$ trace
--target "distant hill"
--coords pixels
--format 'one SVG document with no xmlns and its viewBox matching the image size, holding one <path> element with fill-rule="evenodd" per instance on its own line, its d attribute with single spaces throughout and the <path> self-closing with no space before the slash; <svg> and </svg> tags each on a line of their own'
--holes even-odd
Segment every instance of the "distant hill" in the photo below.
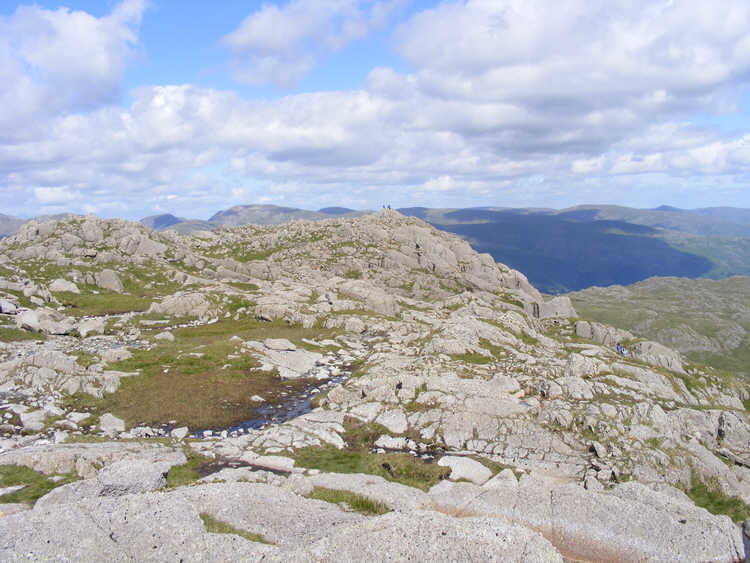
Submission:
<svg viewBox="0 0 750 563">
<path fill-rule="evenodd" d="M 584 317 L 627 329 L 679 350 L 694 360 L 746 376 L 750 376 L 750 277 L 737 276 L 721 280 L 696 280 L 673 278 L 653 278 L 628 286 L 595 287 L 569 294 L 578 313 Z"/>
<path fill-rule="evenodd" d="M 171 214 L 163 214 L 151 216 L 141 219 L 141 223 L 155 230 L 160 231 L 171 229 L 183 234 L 187 234 L 199 230 L 211 230 L 218 226 L 207 221 L 194 219 L 186 219 L 175 216 Z"/>
<path fill-rule="evenodd" d="M 164 214 L 160 215 L 156 215 L 143 218 L 140 222 L 146 226 L 155 230 L 163 230 L 177 223 L 185 222 L 187 219 L 179 218 L 171 214 Z"/>
<path fill-rule="evenodd" d="M 316 220 L 329 219 L 334 216 L 351 218 L 370 213 L 370 211 L 359 211 L 341 207 L 330 207 L 312 211 L 289 207 L 256 204 L 236 206 L 217 212 L 207 220 L 187 219 L 170 214 L 155 215 L 141 219 L 141 223 L 158 231 L 169 229 L 173 229 L 184 234 L 197 230 L 210 230 L 220 227 L 228 227 L 249 224 L 281 224 L 295 220 Z"/>
<path fill-rule="evenodd" d="M 243 205 L 232 207 L 218 212 L 209 218 L 209 222 L 217 226 L 237 226 L 245 224 L 280 224 L 294 220 L 318 220 L 329 217 L 325 214 L 317 212 L 287 207 L 283 207 L 272 205 Z"/>
<path fill-rule="evenodd" d="M 26 220 L 16 217 L 3 214 L 0 214 L 0 238 L 14 234 L 17 230 Z"/>
<path fill-rule="evenodd" d="M 535 286 L 546 293 L 557 293 L 589 287 L 632 283 L 654 276 L 668 276 L 720 278 L 730 275 L 750 275 L 750 222 L 750 210 L 726 208 L 712 208 L 684 210 L 666 206 L 645 210 L 616 206 L 600 206 L 586 205 L 561 210 L 524 208 L 474 208 L 458 209 L 404 208 L 399 211 L 422 219 L 441 229 L 458 234 L 468 240 L 477 250 L 490 253 L 496 260 L 524 272 Z"/>
<path fill-rule="evenodd" d="M 326 207 L 318 210 L 318 212 L 327 215 L 346 215 L 355 216 L 363 213 L 356 210 L 351 209 L 342 207 Z"/>
</svg>

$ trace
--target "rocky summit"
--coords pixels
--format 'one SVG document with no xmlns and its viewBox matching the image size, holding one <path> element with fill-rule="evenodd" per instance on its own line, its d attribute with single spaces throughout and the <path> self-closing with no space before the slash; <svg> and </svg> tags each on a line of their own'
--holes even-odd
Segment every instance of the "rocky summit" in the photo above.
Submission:
<svg viewBox="0 0 750 563">
<path fill-rule="evenodd" d="M 507 561 L 622 560 L 742 561 L 750 537 L 750 448 L 749 381 L 687 360 L 679 352 L 621 329 L 578 317 L 568 297 L 545 298 L 521 274 L 474 250 L 464 241 L 390 209 L 372 215 L 262 226 L 249 225 L 190 233 L 156 232 L 139 223 L 78 216 L 25 224 L 0 246 L 0 560 L 176 560 L 350 561 L 361 560 Z"/>
</svg>

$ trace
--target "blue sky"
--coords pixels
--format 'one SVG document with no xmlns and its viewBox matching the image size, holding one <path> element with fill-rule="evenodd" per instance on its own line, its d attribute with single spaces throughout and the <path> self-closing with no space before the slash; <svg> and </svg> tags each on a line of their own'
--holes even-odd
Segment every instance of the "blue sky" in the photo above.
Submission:
<svg viewBox="0 0 750 563">
<path fill-rule="evenodd" d="M 664 204 L 687 208 L 721 205 L 750 207 L 750 5 L 744 0 L 725 0 L 719 9 L 703 1 L 477 0 L 437 2 L 334 0 L 220 3 L 130 0 L 44 2 L 0 2 L 0 213 L 22 216 L 69 211 L 130 218 L 166 212 L 200 219 L 237 204 L 270 203 L 313 209 L 333 205 L 361 208 L 417 205 L 438 207 L 491 206 L 565 207 L 583 203 L 609 203 L 649 208 Z"/>
</svg>

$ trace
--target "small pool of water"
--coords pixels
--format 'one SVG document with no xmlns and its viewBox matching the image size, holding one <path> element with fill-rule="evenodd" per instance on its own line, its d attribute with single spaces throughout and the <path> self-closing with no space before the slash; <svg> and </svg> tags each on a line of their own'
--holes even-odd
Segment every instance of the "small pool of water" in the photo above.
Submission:
<svg viewBox="0 0 750 563">
<path fill-rule="evenodd" d="M 334 387 L 341 384 L 351 376 L 351 368 L 346 366 L 340 374 L 324 381 L 311 381 L 309 385 L 295 392 L 291 392 L 280 400 L 262 404 L 255 408 L 252 417 L 238 424 L 222 429 L 211 429 L 213 436 L 225 430 L 230 434 L 234 433 L 243 434 L 250 430 L 258 430 L 272 424 L 280 424 L 309 412 L 313 409 L 311 402 L 319 393 L 324 393 Z M 195 437 L 204 438 L 206 429 L 195 430 Z"/>
</svg>

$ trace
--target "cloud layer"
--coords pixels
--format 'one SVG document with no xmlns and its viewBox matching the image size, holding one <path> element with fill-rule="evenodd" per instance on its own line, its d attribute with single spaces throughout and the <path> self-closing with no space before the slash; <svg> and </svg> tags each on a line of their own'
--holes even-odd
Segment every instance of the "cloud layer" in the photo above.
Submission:
<svg viewBox="0 0 750 563">
<path fill-rule="evenodd" d="M 696 125 L 693 116 L 721 115 L 738 111 L 750 71 L 750 8 L 745 0 L 726 0 L 719 11 L 702 2 L 607 2 L 510 0 L 450 2 L 416 14 L 397 28 L 393 45 L 413 69 L 408 74 L 385 67 L 373 68 L 360 90 L 308 93 L 267 100 L 246 99 L 236 93 L 185 85 L 144 86 L 131 92 L 132 104 L 125 108 L 116 103 L 123 74 L 138 46 L 137 30 L 143 11 L 142 2 L 125 1 L 100 20 L 79 12 L 22 7 L 0 23 L 0 81 L 10 86 L 0 91 L 0 177 L 11 205 L 0 211 L 22 213 L 35 206 L 41 211 L 78 208 L 113 215 L 137 216 L 151 210 L 181 211 L 200 217 L 233 204 L 267 200 L 311 207 L 335 204 L 378 207 L 382 203 L 444 205 L 562 205 L 587 201 L 612 201 L 637 205 L 709 203 L 711 190 L 722 204 L 750 205 L 745 184 L 750 166 L 750 134 Z M 280 6 L 268 5 L 244 19 L 225 39 L 243 81 L 296 81 L 326 54 L 371 31 L 392 13 L 393 3 L 335 1 L 310 3 L 298 0 Z"/>
<path fill-rule="evenodd" d="M 281 87 L 292 86 L 309 73 L 321 57 L 344 48 L 349 43 L 383 27 L 393 11 L 401 2 L 397 0 L 378 1 L 360 0 L 294 0 L 280 7 L 274 4 L 266 4 L 258 11 L 247 16 L 238 27 L 223 38 L 222 43 L 232 51 L 232 63 L 235 79 L 250 84 L 262 84 L 271 83 Z"/>
</svg>

